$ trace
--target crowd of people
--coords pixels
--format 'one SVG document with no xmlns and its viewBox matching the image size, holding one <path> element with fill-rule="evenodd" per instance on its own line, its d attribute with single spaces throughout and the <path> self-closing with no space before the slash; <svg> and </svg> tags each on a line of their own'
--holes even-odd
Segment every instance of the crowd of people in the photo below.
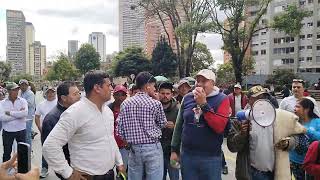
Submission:
<svg viewBox="0 0 320 180">
<path fill-rule="evenodd" d="M 320 179 L 320 150 L 319 146 L 320 134 L 320 112 L 317 103 L 313 98 L 304 96 L 304 81 L 300 79 L 293 79 L 292 84 L 292 95 L 285 98 L 278 104 L 277 100 L 268 89 L 259 85 L 254 86 L 246 93 L 242 91 L 242 86 L 238 83 L 233 86 L 233 92 L 228 93 L 216 86 L 217 78 L 215 73 L 207 69 L 203 69 L 195 75 L 195 86 L 187 79 L 181 79 L 176 85 L 171 81 L 158 82 L 153 75 L 148 72 L 141 72 L 135 78 L 135 83 L 130 85 L 113 85 L 108 75 L 101 71 L 91 71 L 86 74 L 83 81 L 83 94 L 77 83 L 68 81 L 60 83 L 57 87 L 47 86 L 44 90 L 44 96 L 45 100 L 36 106 L 35 99 L 35 93 L 31 90 L 29 82 L 23 79 L 17 84 L 13 82 L 6 83 L 7 96 L 0 91 L 0 119 L 2 126 L 3 150 L 3 163 L 0 168 L 0 179 L 7 180 L 11 179 L 32 180 L 48 177 L 50 167 L 59 179 L 78 180 L 112 180 L 116 177 L 120 179 L 139 180 L 176 180 L 217 180 L 222 179 L 222 174 L 228 174 L 228 167 L 225 161 L 222 145 L 226 136 L 228 150 L 237 154 L 235 174 L 237 180 L 268 180 L 279 179 L 278 171 L 288 170 L 298 180 Z M 271 103 L 274 108 L 287 112 L 282 120 L 289 124 L 289 118 L 294 118 L 294 122 L 301 126 L 303 132 L 297 133 L 291 133 L 286 137 L 276 142 L 274 137 L 276 126 L 261 126 L 249 116 L 244 120 L 237 119 L 239 112 L 249 109 L 259 100 L 265 100 Z M 15 167 L 16 155 L 12 154 L 14 141 L 28 143 L 32 147 L 32 126 L 34 118 L 36 126 L 40 133 L 42 145 L 42 155 L 41 172 L 36 168 L 25 174 L 8 174 L 9 169 Z M 278 167 L 279 161 L 285 161 L 275 156 L 278 149 L 289 154 L 290 167 Z"/>
</svg>

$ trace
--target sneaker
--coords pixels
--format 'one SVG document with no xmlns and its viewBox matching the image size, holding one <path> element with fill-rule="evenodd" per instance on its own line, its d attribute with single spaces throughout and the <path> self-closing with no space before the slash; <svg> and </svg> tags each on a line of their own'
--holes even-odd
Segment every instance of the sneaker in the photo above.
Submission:
<svg viewBox="0 0 320 180">
<path fill-rule="evenodd" d="M 43 168 L 41 169 L 40 178 L 46 178 L 47 177 L 49 173 L 47 168 Z"/>
<path fill-rule="evenodd" d="M 228 173 L 228 166 L 224 166 L 222 169 L 222 174 L 227 175 Z"/>
</svg>

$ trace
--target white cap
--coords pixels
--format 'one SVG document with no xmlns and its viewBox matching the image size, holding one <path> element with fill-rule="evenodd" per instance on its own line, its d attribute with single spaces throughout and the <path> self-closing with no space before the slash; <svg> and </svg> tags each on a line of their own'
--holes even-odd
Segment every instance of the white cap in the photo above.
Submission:
<svg viewBox="0 0 320 180">
<path fill-rule="evenodd" d="M 196 76 L 202 76 L 209 80 L 214 80 L 212 81 L 216 82 L 216 76 L 214 72 L 208 69 L 202 69 L 201 72 L 200 70 Z"/>
<path fill-rule="evenodd" d="M 242 89 L 241 85 L 238 83 L 234 85 L 234 88 L 237 88 Z"/>
</svg>

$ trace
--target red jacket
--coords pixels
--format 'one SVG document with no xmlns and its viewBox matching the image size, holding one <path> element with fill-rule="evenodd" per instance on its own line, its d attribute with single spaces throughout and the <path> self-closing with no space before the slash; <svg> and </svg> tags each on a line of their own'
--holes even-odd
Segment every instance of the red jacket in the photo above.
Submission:
<svg viewBox="0 0 320 180">
<path fill-rule="evenodd" d="M 320 165 L 318 162 L 317 164 L 317 159 L 319 159 L 320 154 L 318 154 L 319 150 L 318 149 L 319 145 L 319 141 L 314 141 L 309 147 L 308 151 L 304 160 L 303 167 L 307 174 L 313 175 L 315 178 L 315 180 L 320 180 Z"/>
<path fill-rule="evenodd" d="M 117 123 L 117 118 L 120 112 L 121 111 L 116 111 L 114 107 L 114 105 L 112 102 L 109 106 L 109 108 L 113 111 L 114 117 L 114 137 L 119 148 L 123 148 L 127 145 L 126 144 L 121 138 L 118 134 L 117 131 L 117 127 L 118 121 Z"/>
<path fill-rule="evenodd" d="M 232 115 L 230 116 L 234 117 L 235 115 L 235 98 L 234 93 L 232 93 L 228 95 L 229 100 L 231 109 L 232 109 Z M 244 109 L 248 102 L 248 100 L 247 96 L 242 93 L 241 94 L 241 109 Z"/>
</svg>

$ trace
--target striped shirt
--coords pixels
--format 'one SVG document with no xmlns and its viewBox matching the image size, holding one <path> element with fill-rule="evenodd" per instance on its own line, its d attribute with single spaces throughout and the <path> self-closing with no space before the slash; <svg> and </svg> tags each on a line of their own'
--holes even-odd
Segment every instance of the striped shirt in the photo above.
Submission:
<svg viewBox="0 0 320 180">
<path fill-rule="evenodd" d="M 150 96 L 143 92 L 140 92 L 131 98 L 123 102 L 121 106 L 120 113 L 117 120 L 118 122 L 117 131 L 122 139 L 129 143 L 134 144 L 147 144 L 159 142 L 162 134 L 160 129 L 164 128 L 167 122 L 166 118 L 161 102 L 153 99 Z"/>
</svg>

